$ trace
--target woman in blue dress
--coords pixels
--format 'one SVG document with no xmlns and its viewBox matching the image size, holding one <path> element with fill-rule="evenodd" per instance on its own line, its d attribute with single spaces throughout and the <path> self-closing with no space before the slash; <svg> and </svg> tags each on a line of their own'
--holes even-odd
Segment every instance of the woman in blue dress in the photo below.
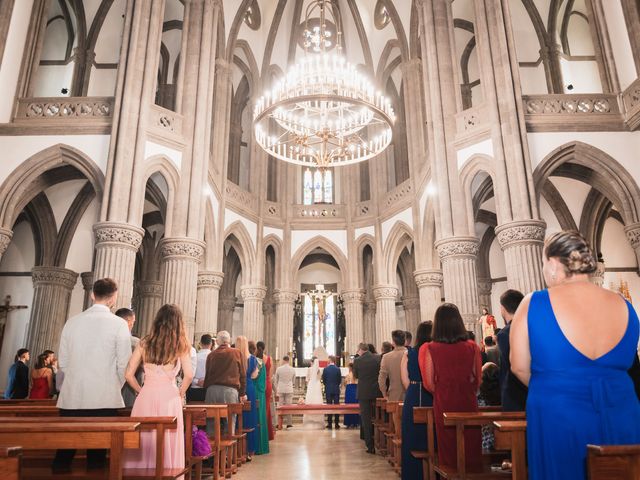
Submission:
<svg viewBox="0 0 640 480">
<path fill-rule="evenodd" d="M 413 420 L 413 408 L 419 406 L 433 406 L 433 395 L 424 389 L 418 359 L 421 346 L 431 341 L 432 321 L 421 322 L 417 329 L 414 348 L 408 349 L 401 361 L 401 378 L 406 391 L 403 407 L 402 418 L 402 480 L 424 479 L 422 460 L 411 456 L 411 450 L 427 451 L 427 430 L 425 424 L 415 424 Z"/>
<path fill-rule="evenodd" d="M 247 364 L 246 375 L 246 389 L 247 401 L 250 402 L 251 408 L 249 411 L 243 411 L 242 417 L 244 429 L 254 429 L 247 433 L 247 451 L 248 461 L 251 461 L 252 455 L 256 452 L 258 443 L 258 410 L 256 400 L 256 394 L 254 381 L 258 375 L 258 362 L 255 356 L 249 352 L 248 342 L 247 338 L 243 336 L 238 336 L 236 342 L 236 348 L 238 348 L 246 360 Z"/>
<path fill-rule="evenodd" d="M 534 480 L 557 480 L 586 479 L 586 464 L 587 444 L 611 445 L 640 444 L 640 406 L 627 370 L 632 366 L 638 343 L 640 326 L 635 309 L 619 295 L 590 283 L 589 274 L 596 270 L 596 261 L 584 238 L 576 232 L 560 232 L 549 238 L 545 245 L 543 259 L 543 274 L 549 289 L 533 293 L 525 298 L 516 313 L 511 328 L 511 369 L 529 389 L 526 408 L 527 418 L 527 440 L 529 479 Z"/>
<path fill-rule="evenodd" d="M 357 380 L 353 374 L 353 363 L 349 363 L 348 367 L 349 371 L 345 378 L 345 404 L 358 404 L 357 395 Z M 344 417 L 344 425 L 348 428 L 358 428 L 360 425 L 360 418 L 359 414 L 346 414 Z"/>
</svg>

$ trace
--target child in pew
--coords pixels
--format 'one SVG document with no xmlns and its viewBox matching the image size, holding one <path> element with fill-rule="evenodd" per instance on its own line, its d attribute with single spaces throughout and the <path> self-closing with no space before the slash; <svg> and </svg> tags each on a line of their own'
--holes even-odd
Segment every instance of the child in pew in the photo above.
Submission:
<svg viewBox="0 0 640 480">
<path fill-rule="evenodd" d="M 478 397 L 478 406 L 497 406 L 501 404 L 501 395 L 499 383 L 499 368 L 494 362 L 486 362 L 482 368 L 482 382 L 480 386 Z M 486 451 L 493 450 L 495 445 L 495 439 L 493 425 L 486 425 L 482 427 L 482 449 Z"/>
</svg>

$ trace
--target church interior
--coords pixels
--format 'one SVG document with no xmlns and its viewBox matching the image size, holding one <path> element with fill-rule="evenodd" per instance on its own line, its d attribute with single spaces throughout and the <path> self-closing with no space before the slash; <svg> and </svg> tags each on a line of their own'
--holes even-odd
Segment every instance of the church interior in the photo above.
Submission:
<svg viewBox="0 0 640 480">
<path fill-rule="evenodd" d="M 0 263 L 0 392 L 19 348 L 57 351 L 66 320 L 90 307 L 94 280 L 110 277 L 118 283 L 117 306 L 135 310 L 134 336 L 147 336 L 159 308 L 168 302 L 182 308 L 188 340 L 196 347 L 202 335 L 224 331 L 264 343 L 275 364 L 287 355 L 301 377 L 320 350 L 346 368 L 362 341 L 380 347 L 394 329 L 413 332 L 445 301 L 457 305 L 467 328 L 482 336 L 478 319 L 485 307 L 501 328 L 500 295 L 509 288 L 528 293 L 545 288 L 541 257 L 545 238 L 564 230 L 580 231 L 598 259 L 590 281 L 634 301 L 640 298 L 640 49 L 640 2 L 625 0 L 0 0 Z M 329 476 L 346 478 L 352 460 L 355 470 L 392 478 L 393 470 L 382 457 L 361 458 L 359 453 L 341 457 Z M 275 459 L 266 457 L 239 469 L 236 478 L 252 478 Z M 326 478 L 298 461 L 293 472 L 272 478 Z M 292 446 L 283 431 L 273 452 L 286 462 Z"/>
</svg>

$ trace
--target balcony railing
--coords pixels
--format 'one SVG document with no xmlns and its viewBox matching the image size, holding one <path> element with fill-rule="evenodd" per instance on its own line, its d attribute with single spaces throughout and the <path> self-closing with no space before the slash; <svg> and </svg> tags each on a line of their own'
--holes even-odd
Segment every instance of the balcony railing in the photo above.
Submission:
<svg viewBox="0 0 640 480">
<path fill-rule="evenodd" d="M 528 131 L 583 131 L 620 130 L 624 128 L 624 120 L 617 95 L 613 94 L 596 93 L 592 94 L 569 94 L 529 95 L 523 96 L 524 113 Z"/>
</svg>

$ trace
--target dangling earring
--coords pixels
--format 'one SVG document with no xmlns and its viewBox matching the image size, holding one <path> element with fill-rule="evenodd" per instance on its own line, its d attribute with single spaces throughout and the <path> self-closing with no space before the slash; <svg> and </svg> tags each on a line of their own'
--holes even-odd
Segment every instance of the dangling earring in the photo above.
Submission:
<svg viewBox="0 0 640 480">
<path fill-rule="evenodd" d="M 555 281 L 557 278 L 557 276 L 555 272 L 553 274 L 552 272 L 551 279 Z"/>
</svg>

